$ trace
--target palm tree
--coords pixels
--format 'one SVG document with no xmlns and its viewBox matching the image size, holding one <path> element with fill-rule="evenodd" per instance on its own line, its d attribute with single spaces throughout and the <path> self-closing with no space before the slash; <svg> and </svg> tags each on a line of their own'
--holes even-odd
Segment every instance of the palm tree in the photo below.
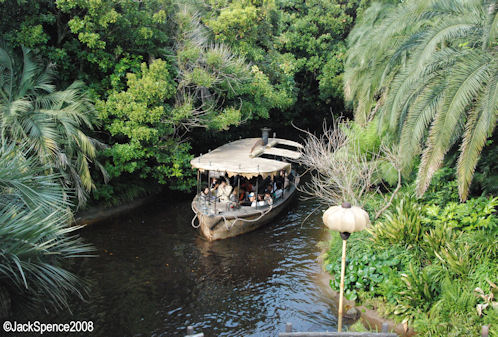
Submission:
<svg viewBox="0 0 498 337">
<path fill-rule="evenodd" d="M 76 276 L 63 268 L 62 261 L 79 256 L 85 256 L 92 251 L 92 247 L 82 242 L 81 238 L 69 234 L 79 227 L 69 227 L 71 216 L 70 205 L 65 197 L 59 182 L 60 174 L 45 175 L 47 168 L 41 165 L 37 159 L 29 156 L 25 146 L 6 146 L 5 144 L 0 147 L 0 297 L 2 301 L 0 308 L 0 317 L 6 316 L 10 310 L 10 303 L 14 303 L 19 308 L 32 307 L 54 309 L 67 308 L 69 296 L 75 294 L 81 297 L 85 288 Z"/>
<path fill-rule="evenodd" d="M 418 169 L 417 192 L 420 196 L 425 192 L 435 171 L 440 167 L 447 152 L 458 143 L 460 152 L 457 164 L 457 177 L 461 201 L 467 198 L 470 184 L 482 149 L 495 128 L 498 105 L 498 50 L 497 46 L 498 20 L 496 1 L 466 0 L 409 0 L 397 5 L 387 4 L 373 4 L 365 13 L 363 18 L 350 34 L 350 46 L 345 75 L 345 97 L 355 103 L 355 119 L 363 123 L 378 117 L 382 130 L 394 134 L 400 143 L 404 166 L 409 166 L 415 156 L 421 153 L 421 162 Z"/>
<path fill-rule="evenodd" d="M 92 161 L 101 169 L 105 177 L 105 172 L 99 163 L 95 161 L 97 147 L 101 145 L 98 141 L 87 136 L 82 129 L 92 130 L 96 122 L 96 118 L 93 106 L 85 91 L 81 82 L 75 82 L 64 90 L 57 90 L 52 83 L 54 78 L 54 70 L 52 65 L 44 67 L 32 60 L 30 50 L 23 47 L 23 59 L 21 63 L 4 49 L 0 48 L 0 139 L 3 145 L 7 142 L 26 143 L 30 152 L 36 155 L 40 163 L 48 165 L 50 172 L 60 172 L 62 176 L 61 180 L 63 184 L 73 187 L 81 205 L 86 201 L 86 195 L 94 186 L 90 173 L 89 165 Z"/>
</svg>

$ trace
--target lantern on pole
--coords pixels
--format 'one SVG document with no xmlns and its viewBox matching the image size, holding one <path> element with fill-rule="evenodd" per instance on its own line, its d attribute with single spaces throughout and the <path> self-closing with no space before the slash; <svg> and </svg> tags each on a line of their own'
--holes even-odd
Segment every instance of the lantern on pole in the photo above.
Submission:
<svg viewBox="0 0 498 337">
<path fill-rule="evenodd" d="M 359 207 L 353 206 L 348 202 L 344 202 L 341 206 L 333 206 L 326 210 L 323 216 L 323 223 L 330 229 L 339 232 L 343 240 L 342 253 L 341 273 L 340 290 L 338 317 L 338 332 L 341 332 L 342 328 L 343 303 L 344 289 L 345 266 L 346 262 L 346 243 L 351 233 L 360 231 L 366 228 L 370 222 L 368 213 Z"/>
</svg>

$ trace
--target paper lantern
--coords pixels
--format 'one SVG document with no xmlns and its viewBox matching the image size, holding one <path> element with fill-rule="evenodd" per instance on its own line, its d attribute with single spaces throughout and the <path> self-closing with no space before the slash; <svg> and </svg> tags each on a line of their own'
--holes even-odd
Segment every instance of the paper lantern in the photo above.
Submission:
<svg viewBox="0 0 498 337">
<path fill-rule="evenodd" d="M 323 216 L 323 222 L 328 228 L 338 232 L 351 234 L 351 233 L 360 231 L 366 228 L 370 222 L 368 213 L 359 207 L 353 206 L 349 203 L 345 202 L 340 206 L 333 206 L 326 210 Z"/>
</svg>

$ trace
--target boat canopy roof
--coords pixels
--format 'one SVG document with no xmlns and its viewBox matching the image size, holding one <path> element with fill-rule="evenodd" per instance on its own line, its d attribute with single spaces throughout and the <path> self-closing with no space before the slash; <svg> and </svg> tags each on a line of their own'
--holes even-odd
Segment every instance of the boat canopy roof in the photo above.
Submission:
<svg viewBox="0 0 498 337">
<path fill-rule="evenodd" d="M 229 176 L 240 175 L 249 178 L 260 175 L 264 177 L 277 175 L 282 170 L 290 171 L 291 164 L 287 162 L 273 159 L 263 158 L 262 155 L 269 155 L 292 159 L 297 159 L 301 156 L 300 152 L 274 147 L 280 145 L 290 146 L 299 149 L 304 148 L 301 144 L 289 140 L 276 138 L 269 138 L 266 146 L 263 145 L 261 138 L 245 138 L 223 145 L 208 153 L 195 158 L 191 160 L 191 166 L 202 171 L 213 171 L 226 172 Z"/>
</svg>

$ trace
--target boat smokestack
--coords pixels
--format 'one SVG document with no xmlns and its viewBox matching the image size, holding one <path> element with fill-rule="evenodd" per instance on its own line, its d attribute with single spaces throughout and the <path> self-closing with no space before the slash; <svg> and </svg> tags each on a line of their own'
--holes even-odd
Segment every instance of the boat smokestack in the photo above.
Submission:
<svg viewBox="0 0 498 337">
<path fill-rule="evenodd" d="M 266 127 L 261 129 L 262 133 L 262 138 L 263 144 L 265 147 L 268 143 L 269 133 L 271 130 L 270 128 L 266 128 Z"/>
</svg>

